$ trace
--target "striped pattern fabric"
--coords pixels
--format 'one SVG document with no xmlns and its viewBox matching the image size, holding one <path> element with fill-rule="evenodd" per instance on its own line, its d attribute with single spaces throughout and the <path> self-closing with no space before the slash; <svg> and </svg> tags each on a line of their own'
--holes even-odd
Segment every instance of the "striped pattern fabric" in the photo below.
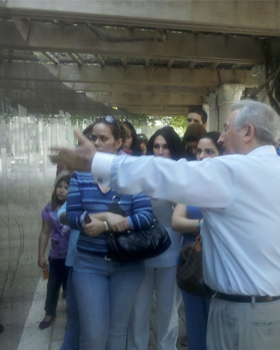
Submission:
<svg viewBox="0 0 280 350">
<path fill-rule="evenodd" d="M 85 234 L 82 228 L 82 222 L 81 218 L 84 211 L 88 211 L 89 214 L 95 213 L 108 212 L 113 202 L 111 201 L 115 195 L 115 202 L 121 201 L 119 205 L 126 214 L 132 228 L 136 230 L 141 228 L 144 229 L 149 227 L 151 223 L 153 215 L 150 199 L 147 197 L 140 194 L 132 195 L 121 195 L 110 189 L 107 193 L 103 193 L 95 182 L 91 173 L 74 172 L 69 187 L 67 199 L 67 219 L 69 226 L 73 229 L 77 229 L 81 232 L 77 245 L 77 249 L 84 252 L 93 253 L 107 253 L 107 247 L 106 240 L 104 234 L 101 234 L 96 237 L 90 237 Z"/>
</svg>

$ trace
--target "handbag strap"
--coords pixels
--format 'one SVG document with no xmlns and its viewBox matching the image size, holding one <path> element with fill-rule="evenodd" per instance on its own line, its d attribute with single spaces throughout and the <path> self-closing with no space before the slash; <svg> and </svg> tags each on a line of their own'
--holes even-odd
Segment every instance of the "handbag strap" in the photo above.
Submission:
<svg viewBox="0 0 280 350">
<path fill-rule="evenodd" d="M 188 261 L 192 253 L 195 248 L 196 244 L 199 244 L 201 247 L 202 242 L 202 238 L 200 234 L 201 233 L 198 233 L 195 240 L 195 244 L 192 246 L 190 251 L 188 255 L 189 256 L 186 256 L 182 248 L 181 251 L 181 252 L 185 259 L 186 259 L 186 263 L 188 263 Z"/>
<path fill-rule="evenodd" d="M 119 204 L 121 203 L 122 195 L 118 193 L 117 192 L 114 196 L 113 194 L 112 201 L 114 204 Z"/>
</svg>

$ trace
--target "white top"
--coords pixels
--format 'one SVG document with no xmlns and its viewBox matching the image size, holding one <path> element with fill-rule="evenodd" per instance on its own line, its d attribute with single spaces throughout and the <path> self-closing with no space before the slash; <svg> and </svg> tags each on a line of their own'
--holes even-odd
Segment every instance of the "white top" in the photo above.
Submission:
<svg viewBox="0 0 280 350">
<path fill-rule="evenodd" d="M 138 158 L 123 156 L 104 158 L 104 154 L 95 156 L 92 166 L 93 175 L 103 179 L 103 183 L 111 177 L 110 185 L 114 190 L 125 193 L 134 193 L 141 192 L 152 197 L 166 199 L 171 201 L 200 207 L 204 217 L 204 221 L 201 232 L 204 246 L 203 255 L 204 281 L 214 290 L 230 294 L 253 295 L 265 295 L 276 296 L 280 295 L 280 207 L 279 203 L 280 189 L 280 157 L 276 155 L 275 147 L 267 145 L 259 147 L 246 155 L 230 155 L 210 159 L 206 159 L 201 162 L 188 162 L 182 159 L 177 162 L 168 159 L 143 156 Z M 103 166 L 103 173 L 97 173 L 101 162 Z M 109 161 L 109 168 L 105 166 L 105 161 Z"/>
<path fill-rule="evenodd" d="M 171 240 L 171 244 L 169 248 L 164 252 L 158 256 L 145 260 L 145 266 L 147 267 L 156 268 L 176 266 L 178 262 L 178 258 L 180 250 L 182 243 L 182 235 L 178 232 L 174 231 L 171 226 L 171 222 L 173 213 L 174 212 L 173 205 L 170 201 L 154 199 L 151 199 L 151 202 L 154 214 L 167 231 Z"/>
</svg>

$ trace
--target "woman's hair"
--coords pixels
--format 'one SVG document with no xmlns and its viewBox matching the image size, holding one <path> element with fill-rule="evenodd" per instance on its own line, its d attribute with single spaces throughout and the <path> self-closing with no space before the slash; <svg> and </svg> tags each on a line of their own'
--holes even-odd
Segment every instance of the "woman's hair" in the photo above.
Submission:
<svg viewBox="0 0 280 350">
<path fill-rule="evenodd" d="M 82 133 L 86 136 L 92 133 L 93 125 L 95 124 L 91 124 L 89 125 L 84 129 Z"/>
<path fill-rule="evenodd" d="M 137 136 L 136 131 L 134 127 L 131 123 L 127 121 L 123 121 L 124 127 L 126 127 L 130 129 L 132 138 L 132 143 L 131 147 L 132 155 L 137 156 L 141 155 L 140 143 L 139 142 Z"/>
<path fill-rule="evenodd" d="M 65 181 L 68 185 L 69 187 L 71 177 L 70 173 L 68 171 L 62 170 L 56 178 L 54 185 L 54 190 L 52 194 L 51 201 L 52 210 L 54 210 L 59 206 L 57 205 L 61 205 L 65 202 L 63 200 L 63 202 L 58 199 L 56 195 L 56 190 L 59 184 L 63 181 Z"/>
<path fill-rule="evenodd" d="M 90 134 L 91 135 L 93 127 L 97 124 L 102 123 L 108 125 L 111 130 L 113 136 L 115 140 L 118 140 L 120 137 L 124 143 L 126 132 L 122 122 L 121 122 L 113 116 L 103 116 L 99 117 L 95 120 L 93 124 L 91 124 L 84 129 L 83 134 L 89 138 Z"/>
<path fill-rule="evenodd" d="M 211 140 L 213 144 L 214 144 L 217 149 L 219 153 L 219 155 L 223 155 L 223 146 L 219 144 L 217 142 L 221 134 L 219 133 L 221 132 L 212 131 L 210 132 L 208 132 L 199 139 L 207 139 Z"/>
<path fill-rule="evenodd" d="M 186 143 L 189 142 L 198 142 L 200 138 L 206 134 L 206 131 L 204 127 L 200 124 L 191 124 L 187 129 L 183 137 L 183 145 L 186 146 Z"/>
<path fill-rule="evenodd" d="M 142 133 L 138 133 L 140 134 L 137 134 L 137 139 L 138 137 L 139 144 L 144 143 L 145 143 L 145 144 L 147 148 L 148 142 L 149 141 L 146 135 Z"/>
<path fill-rule="evenodd" d="M 171 158 L 174 160 L 179 160 L 180 158 L 184 158 L 186 157 L 186 153 L 180 138 L 173 128 L 169 126 L 165 126 L 154 133 L 149 140 L 147 148 L 147 155 L 153 155 L 153 148 L 156 137 L 160 135 L 164 138 L 168 146 L 170 153 Z"/>
<path fill-rule="evenodd" d="M 118 140 L 120 137 L 124 142 L 126 133 L 123 125 L 122 122 L 121 122 L 113 116 L 107 115 L 109 116 L 102 116 L 97 118 L 92 125 L 92 129 L 96 124 L 102 123 L 108 125 L 110 128 L 113 136 L 115 140 Z"/>
</svg>

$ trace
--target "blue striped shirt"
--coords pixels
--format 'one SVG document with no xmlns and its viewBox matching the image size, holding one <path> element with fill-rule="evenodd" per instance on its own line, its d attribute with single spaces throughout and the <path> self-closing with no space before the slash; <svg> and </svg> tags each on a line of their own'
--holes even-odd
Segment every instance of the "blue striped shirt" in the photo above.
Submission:
<svg viewBox="0 0 280 350">
<path fill-rule="evenodd" d="M 72 176 L 68 192 L 67 201 L 67 220 L 69 225 L 72 229 L 76 229 L 80 231 L 80 235 L 77 245 L 78 250 L 90 253 L 98 252 L 105 253 L 107 252 L 107 246 L 105 236 L 103 233 L 95 237 L 90 237 L 85 234 L 82 228 L 82 222 L 81 218 L 84 211 L 88 211 L 89 215 L 95 213 L 108 212 L 112 204 L 112 199 L 116 194 L 116 203 L 121 197 L 120 207 L 126 214 L 132 229 L 144 229 L 149 227 L 151 223 L 153 215 L 150 199 L 142 194 L 130 195 L 121 195 L 110 189 L 107 193 L 103 193 L 94 181 L 91 173 L 74 172 Z"/>
</svg>

